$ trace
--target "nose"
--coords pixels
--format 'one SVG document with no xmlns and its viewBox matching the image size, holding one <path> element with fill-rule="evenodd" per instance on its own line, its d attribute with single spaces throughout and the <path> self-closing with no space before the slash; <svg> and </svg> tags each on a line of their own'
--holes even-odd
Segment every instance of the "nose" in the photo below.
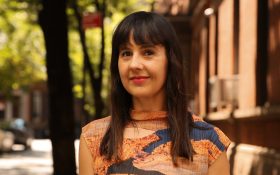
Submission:
<svg viewBox="0 0 280 175">
<path fill-rule="evenodd" d="M 141 57 L 138 53 L 134 53 L 136 54 L 133 54 L 130 64 L 130 68 L 133 69 L 142 69 L 143 67 L 142 60 L 141 62 Z"/>
</svg>

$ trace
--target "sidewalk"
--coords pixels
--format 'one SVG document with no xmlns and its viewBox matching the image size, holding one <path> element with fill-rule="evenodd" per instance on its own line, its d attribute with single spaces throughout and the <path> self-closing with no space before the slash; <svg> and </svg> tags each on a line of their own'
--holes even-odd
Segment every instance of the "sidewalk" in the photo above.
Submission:
<svg viewBox="0 0 280 175">
<path fill-rule="evenodd" d="M 0 174 L 3 175 L 52 175 L 53 170 L 52 165 L 51 144 L 50 140 L 45 139 L 47 140 L 33 140 L 31 150 L 23 151 L 21 145 L 15 145 L 14 149 L 15 151 L 9 153 L 5 153 L 1 155 L 0 156 Z M 75 141 L 76 155 L 76 163 L 78 159 L 78 149 L 79 141 L 77 140 Z"/>
</svg>

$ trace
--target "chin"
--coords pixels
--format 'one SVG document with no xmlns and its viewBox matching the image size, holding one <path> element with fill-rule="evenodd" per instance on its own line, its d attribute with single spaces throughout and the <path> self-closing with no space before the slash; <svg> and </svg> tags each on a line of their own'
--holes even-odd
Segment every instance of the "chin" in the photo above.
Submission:
<svg viewBox="0 0 280 175">
<path fill-rule="evenodd" d="M 131 97 L 142 98 L 147 98 L 152 97 L 152 94 L 143 92 L 138 92 L 136 93 L 129 93 L 133 96 Z"/>
</svg>

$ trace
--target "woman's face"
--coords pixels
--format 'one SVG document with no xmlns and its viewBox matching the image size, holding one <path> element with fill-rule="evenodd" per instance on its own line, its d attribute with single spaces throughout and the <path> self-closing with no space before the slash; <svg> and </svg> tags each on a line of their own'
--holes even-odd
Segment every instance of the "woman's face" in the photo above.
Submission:
<svg viewBox="0 0 280 175">
<path fill-rule="evenodd" d="M 122 84 L 129 94 L 131 94 L 133 98 L 151 98 L 155 97 L 164 96 L 165 92 L 164 85 L 166 80 L 167 68 L 168 61 L 166 56 L 165 47 L 161 45 L 137 45 L 131 35 L 129 43 L 120 47 L 118 62 L 118 67 L 121 80 Z"/>
</svg>

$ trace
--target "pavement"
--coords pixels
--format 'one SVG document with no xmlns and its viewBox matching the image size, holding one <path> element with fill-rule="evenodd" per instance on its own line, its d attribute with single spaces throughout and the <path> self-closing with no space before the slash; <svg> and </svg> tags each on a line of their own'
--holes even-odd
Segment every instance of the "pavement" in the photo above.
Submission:
<svg viewBox="0 0 280 175">
<path fill-rule="evenodd" d="M 0 175 L 52 175 L 53 172 L 52 163 L 53 165 L 51 151 L 52 149 L 50 140 L 46 139 L 42 140 L 33 140 L 32 142 L 31 149 L 29 150 L 24 150 L 24 147 L 21 145 L 14 145 L 13 147 L 13 151 L 6 153 L 1 154 L 0 157 Z M 75 141 L 76 155 L 76 160 L 78 157 L 78 149 L 79 141 L 77 140 Z M 77 159 L 76 162 L 78 162 Z"/>
</svg>

